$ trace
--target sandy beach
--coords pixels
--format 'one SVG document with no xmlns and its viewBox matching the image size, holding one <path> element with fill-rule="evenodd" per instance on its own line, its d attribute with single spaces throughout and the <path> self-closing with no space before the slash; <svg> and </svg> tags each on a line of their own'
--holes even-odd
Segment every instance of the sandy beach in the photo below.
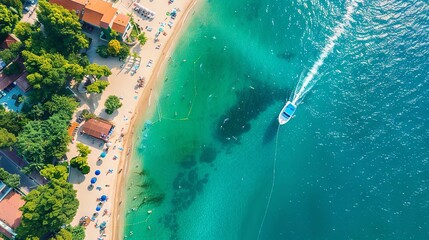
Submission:
<svg viewBox="0 0 429 240">
<path fill-rule="evenodd" d="M 113 5 L 123 13 L 132 13 L 136 23 L 145 29 L 150 28 L 159 30 L 160 24 L 164 25 L 172 21 L 174 25 L 170 28 L 164 27 L 166 35 L 160 34 L 158 43 L 154 41 L 157 30 L 145 31 L 148 40 L 144 46 L 135 45 L 130 51 L 137 54 L 139 58 L 129 57 L 124 64 L 116 59 L 112 58 L 104 59 L 97 56 L 94 51 L 88 53 L 90 60 L 100 64 L 105 64 L 111 69 L 112 74 L 109 78 L 110 86 L 101 94 L 93 96 L 78 94 L 83 100 L 78 112 L 84 109 L 89 109 L 101 118 L 111 121 L 115 126 L 115 130 L 109 140 L 112 144 L 106 157 L 100 158 L 104 145 L 103 141 L 95 139 L 85 135 L 77 134 L 73 143 L 69 146 L 70 150 L 67 155 L 69 159 L 77 155 L 76 143 L 80 142 L 90 147 L 92 151 L 88 158 L 88 162 L 91 168 L 91 172 L 84 176 L 75 169 L 71 169 L 70 180 L 77 192 L 77 197 L 80 203 L 79 208 L 72 224 L 77 225 L 81 217 L 85 216 L 92 217 L 98 204 L 97 200 L 103 195 L 107 196 L 108 200 L 102 204 L 102 209 L 86 228 L 86 239 L 123 239 L 123 210 L 125 199 L 123 195 L 125 188 L 126 174 L 128 170 L 133 148 L 134 129 L 143 121 L 142 117 L 152 102 L 156 101 L 152 95 L 153 90 L 159 87 L 162 82 L 159 78 L 162 74 L 172 50 L 180 36 L 181 30 L 195 10 L 196 0 L 189 0 L 177 1 L 171 4 L 167 1 L 159 2 L 145 0 L 138 3 L 157 13 L 154 19 L 150 22 L 142 19 L 134 13 L 131 1 L 121 1 Z M 109 95 L 119 96 L 123 105 L 115 114 L 107 115 L 104 111 L 104 103 Z M 178 9 L 178 14 L 176 20 L 172 20 L 164 14 L 170 11 L 174 8 Z M 138 77 L 143 77 L 146 79 L 144 88 L 136 88 Z M 97 177 L 97 181 L 92 188 L 88 188 L 92 177 Z M 100 232 L 99 225 L 105 222 L 107 226 L 104 233 Z M 131 68 L 138 63 L 139 67 L 135 74 L 131 74 Z M 150 59 L 154 62 L 153 68 L 146 65 Z M 95 170 L 100 170 L 101 174 L 97 176 L 94 175 Z M 162 46 L 157 49 L 158 44 Z"/>
</svg>

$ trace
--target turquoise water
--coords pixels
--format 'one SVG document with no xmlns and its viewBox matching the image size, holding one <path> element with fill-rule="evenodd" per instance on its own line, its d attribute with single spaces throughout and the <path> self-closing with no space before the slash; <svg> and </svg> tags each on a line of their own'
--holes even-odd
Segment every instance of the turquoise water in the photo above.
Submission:
<svg viewBox="0 0 429 240">
<path fill-rule="evenodd" d="M 419 0 L 360 1 L 351 15 L 352 19 L 317 72 L 293 119 L 279 128 L 278 139 L 276 117 L 283 105 L 317 60 L 345 14 L 350 2 L 316 1 L 237 0 L 233 1 L 209 1 L 194 15 L 191 23 L 176 48 L 167 68 L 162 89 L 152 94 L 159 99 L 148 121 L 142 124 L 127 184 L 127 210 L 125 236 L 130 239 L 259 239 L 306 239 L 429 239 L 429 76 L 429 4 Z M 276 171 L 271 201 L 267 207 L 273 179 L 273 167 Z M 276 146 L 278 158 L 274 161 Z"/>
</svg>

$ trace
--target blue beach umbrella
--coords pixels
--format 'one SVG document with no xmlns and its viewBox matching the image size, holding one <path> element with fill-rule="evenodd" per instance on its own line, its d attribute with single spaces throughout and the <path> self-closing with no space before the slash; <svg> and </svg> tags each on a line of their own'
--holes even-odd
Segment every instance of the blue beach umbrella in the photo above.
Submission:
<svg viewBox="0 0 429 240">
<path fill-rule="evenodd" d="M 97 178 L 95 177 L 94 176 L 91 180 L 91 184 L 93 184 L 97 182 Z"/>
<path fill-rule="evenodd" d="M 102 195 L 100 199 L 102 200 L 100 201 L 106 201 L 107 200 L 107 196 L 106 195 Z"/>
<path fill-rule="evenodd" d="M 107 153 L 103 151 L 100 156 L 100 157 L 105 158 L 107 154 Z"/>
<path fill-rule="evenodd" d="M 159 32 L 163 32 L 163 28 L 159 28 Z"/>
<path fill-rule="evenodd" d="M 97 206 L 96 209 L 97 212 L 101 210 L 101 207 L 99 206 Z"/>
<path fill-rule="evenodd" d="M 95 175 L 100 175 L 101 173 L 101 171 L 100 170 L 96 170 L 95 173 Z"/>
</svg>

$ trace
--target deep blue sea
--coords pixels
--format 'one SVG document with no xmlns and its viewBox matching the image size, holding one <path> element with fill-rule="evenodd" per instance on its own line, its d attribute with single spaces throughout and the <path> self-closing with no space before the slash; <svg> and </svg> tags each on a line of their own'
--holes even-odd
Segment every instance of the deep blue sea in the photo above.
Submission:
<svg viewBox="0 0 429 240">
<path fill-rule="evenodd" d="M 203 2 L 183 34 L 161 79 L 162 87 L 153 93 L 155 99 L 146 119 L 141 124 L 127 183 L 127 193 L 125 234 L 127 239 L 233 240 L 266 239 L 429 239 L 429 4 L 427 0 L 352 1 L 316 0 L 216 0 Z M 305 79 L 310 80 L 293 119 L 285 125 L 277 126 L 277 114 Z"/>
</svg>

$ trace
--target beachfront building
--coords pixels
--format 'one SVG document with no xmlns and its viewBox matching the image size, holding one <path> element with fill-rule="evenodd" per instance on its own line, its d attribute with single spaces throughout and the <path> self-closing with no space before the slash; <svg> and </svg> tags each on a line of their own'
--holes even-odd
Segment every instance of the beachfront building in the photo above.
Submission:
<svg viewBox="0 0 429 240">
<path fill-rule="evenodd" d="M 105 33 L 112 29 L 116 31 L 122 39 L 126 38 L 127 34 L 129 34 L 132 26 L 130 22 L 130 17 L 123 14 L 118 14 L 118 9 L 113 7 L 112 3 L 107 2 L 100 0 L 50 0 L 50 2 L 55 4 L 60 5 L 69 10 L 76 13 L 80 20 L 85 23 L 100 29 Z"/>
<path fill-rule="evenodd" d="M 93 119 L 95 118 L 87 120 L 82 126 L 80 130 L 81 134 L 85 134 L 93 137 L 107 142 L 109 139 L 112 133 L 113 133 L 114 125 L 107 121 L 108 120 L 98 119 Z"/>
<path fill-rule="evenodd" d="M 21 195 L 13 190 L 13 189 L 7 186 L 1 181 L 0 182 L 0 232 L 6 236 L 13 239 L 16 235 L 15 230 L 19 225 L 22 217 L 22 212 L 18 209 L 25 204 L 25 201 L 21 199 Z"/>
</svg>

